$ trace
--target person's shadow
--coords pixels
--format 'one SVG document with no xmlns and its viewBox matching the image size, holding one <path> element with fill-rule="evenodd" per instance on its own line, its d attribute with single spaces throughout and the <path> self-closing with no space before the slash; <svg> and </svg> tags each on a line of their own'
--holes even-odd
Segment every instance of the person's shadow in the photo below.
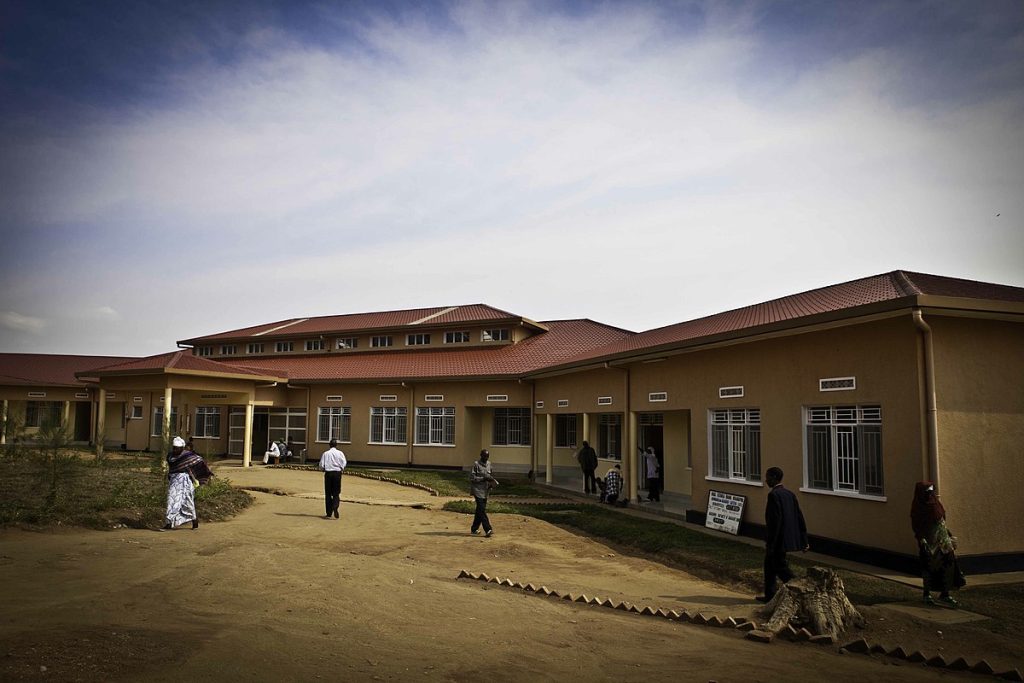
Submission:
<svg viewBox="0 0 1024 683">
<path fill-rule="evenodd" d="M 312 517 L 321 518 L 325 516 L 321 514 L 305 513 L 294 513 L 276 512 L 272 514 L 279 516 L 283 516 L 306 517 Z"/>
<path fill-rule="evenodd" d="M 417 535 L 442 536 L 471 536 L 470 532 L 439 531 L 428 531 L 426 532 L 417 532 L 416 536 Z"/>
</svg>

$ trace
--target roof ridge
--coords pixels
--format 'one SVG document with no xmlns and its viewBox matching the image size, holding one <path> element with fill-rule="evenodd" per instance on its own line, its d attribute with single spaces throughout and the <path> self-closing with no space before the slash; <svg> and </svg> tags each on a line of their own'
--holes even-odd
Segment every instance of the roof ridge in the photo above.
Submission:
<svg viewBox="0 0 1024 683">
<path fill-rule="evenodd" d="M 923 294 L 922 290 L 914 283 L 907 272 L 902 270 L 897 270 L 890 273 L 894 286 L 906 296 L 913 296 Z"/>
</svg>

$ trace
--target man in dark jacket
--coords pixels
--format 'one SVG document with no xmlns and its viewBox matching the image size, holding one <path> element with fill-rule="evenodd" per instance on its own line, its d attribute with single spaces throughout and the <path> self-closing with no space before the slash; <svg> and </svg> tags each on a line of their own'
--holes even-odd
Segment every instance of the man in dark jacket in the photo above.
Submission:
<svg viewBox="0 0 1024 683">
<path fill-rule="evenodd" d="M 792 492 L 782 486 L 783 472 L 779 467 L 771 467 L 766 472 L 766 483 L 771 489 L 767 497 L 765 516 L 765 529 L 766 551 L 764 563 L 764 578 L 765 594 L 756 598 L 760 602 L 769 602 L 775 595 L 777 578 L 785 583 L 793 578 L 786 556 L 787 552 L 796 550 L 807 551 L 809 547 L 806 525 L 796 497 Z"/>
<path fill-rule="evenodd" d="M 599 492 L 595 477 L 596 469 L 598 465 L 598 460 L 596 452 L 587 441 L 583 441 L 581 449 L 577 457 L 583 473 L 585 489 L 585 493 L 590 494 Z"/>
</svg>

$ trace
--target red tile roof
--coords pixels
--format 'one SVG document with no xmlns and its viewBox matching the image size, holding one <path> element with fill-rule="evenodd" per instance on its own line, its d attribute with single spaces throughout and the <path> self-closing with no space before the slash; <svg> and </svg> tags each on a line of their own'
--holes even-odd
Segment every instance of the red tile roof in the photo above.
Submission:
<svg viewBox="0 0 1024 683">
<path fill-rule="evenodd" d="M 791 323 L 810 324 L 820 316 L 842 312 L 850 317 L 861 314 L 865 307 L 887 303 L 913 305 L 919 296 L 946 296 L 1020 303 L 1024 301 L 1024 288 L 1006 286 L 904 271 L 893 271 L 801 293 L 693 320 L 646 331 L 581 354 L 565 365 L 571 365 L 583 361 L 593 362 L 658 349 L 699 344 L 703 340 L 710 340 L 748 335 L 765 326 Z"/>
<path fill-rule="evenodd" d="M 567 361 L 591 349 L 625 338 L 633 333 L 587 320 L 568 320 L 543 323 L 550 331 L 535 335 L 517 344 L 463 349 L 445 349 L 343 353 L 338 354 L 247 359 L 247 365 L 268 372 L 286 372 L 294 383 L 331 381 L 431 379 L 485 377 L 517 377 L 548 365 Z"/>
<path fill-rule="evenodd" d="M 272 377 L 278 379 L 287 379 L 287 374 L 269 373 L 263 370 L 237 364 L 219 362 L 192 355 L 190 351 L 178 351 L 107 365 L 76 373 L 83 377 L 99 377 L 117 375 L 144 374 L 162 371 L 194 371 L 202 373 L 244 375 L 255 378 Z"/>
<path fill-rule="evenodd" d="M 333 334 L 421 325 L 427 326 L 493 322 L 531 322 L 520 316 L 482 304 L 349 314 L 306 318 L 295 318 L 183 340 L 178 343 L 193 345 L 216 341 L 249 339 L 257 341 L 262 338 L 276 337 L 299 337 L 307 335 Z"/>
<path fill-rule="evenodd" d="M 20 353 L 0 353 L 0 385 L 29 386 L 84 386 L 84 383 L 76 378 L 75 373 L 114 363 L 118 363 L 133 360 L 129 357 L 41 354 Z"/>
</svg>

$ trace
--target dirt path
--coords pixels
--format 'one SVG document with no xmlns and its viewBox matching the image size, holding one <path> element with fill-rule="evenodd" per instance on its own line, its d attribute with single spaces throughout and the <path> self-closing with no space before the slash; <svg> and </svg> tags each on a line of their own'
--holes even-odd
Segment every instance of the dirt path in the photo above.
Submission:
<svg viewBox="0 0 1024 683">
<path fill-rule="evenodd" d="M 766 681 L 789 680 L 933 680 L 941 674 L 917 665 L 886 665 L 864 656 L 839 656 L 833 649 L 780 642 L 767 646 L 744 641 L 737 632 L 699 627 L 532 596 L 509 589 L 454 578 L 462 568 L 620 600 L 734 615 L 748 614 L 756 606 L 748 597 L 643 559 L 619 556 L 607 547 L 531 518 L 495 514 L 495 538 L 470 537 L 467 516 L 409 506 L 437 502 L 422 491 L 351 477 L 343 485 L 343 503 L 341 521 L 322 520 L 321 479 L 316 473 L 258 469 L 226 472 L 236 484 L 291 492 L 288 496 L 257 493 L 255 506 L 232 521 L 167 533 L 132 530 L 41 533 L 0 531 L 0 605 L 0 679 L 83 681 L 136 680 L 450 680 L 454 681 L 585 680 Z M 942 673 L 946 679 L 985 680 L 968 674 Z"/>
</svg>

